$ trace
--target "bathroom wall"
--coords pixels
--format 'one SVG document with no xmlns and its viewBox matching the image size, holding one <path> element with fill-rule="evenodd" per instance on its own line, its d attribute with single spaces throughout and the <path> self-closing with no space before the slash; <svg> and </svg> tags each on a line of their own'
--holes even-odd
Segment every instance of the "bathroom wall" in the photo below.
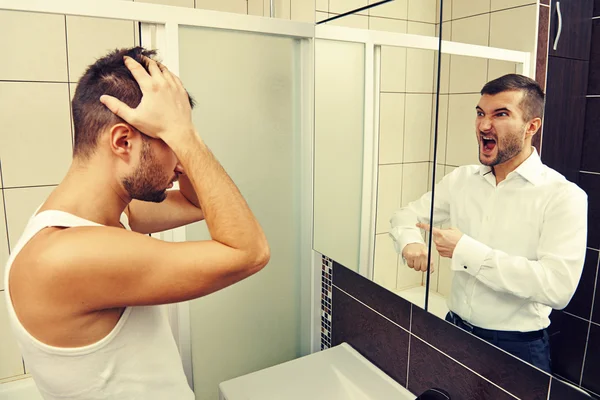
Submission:
<svg viewBox="0 0 600 400">
<path fill-rule="evenodd" d="M 325 292 L 331 292 L 331 312 L 323 317 L 331 323 L 324 325 L 324 337 L 330 336 L 332 347 L 344 342 L 349 344 L 391 377 L 417 395 L 432 387 L 443 389 L 449 392 L 453 400 L 476 399 L 578 400 L 588 398 L 576 389 L 525 363 L 450 324 L 335 262 L 324 259 L 325 264 L 332 263 L 333 275 L 331 284 L 324 282 Z"/>
</svg>

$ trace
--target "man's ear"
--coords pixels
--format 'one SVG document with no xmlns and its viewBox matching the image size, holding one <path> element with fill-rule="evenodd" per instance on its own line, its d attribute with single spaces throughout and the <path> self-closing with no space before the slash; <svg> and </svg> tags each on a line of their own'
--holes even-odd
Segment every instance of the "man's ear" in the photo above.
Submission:
<svg viewBox="0 0 600 400">
<path fill-rule="evenodd" d="M 128 159 L 139 144 L 141 146 L 141 134 L 131 126 L 125 123 L 119 123 L 112 126 L 109 133 L 110 148 L 113 153 L 119 157 Z"/>
<path fill-rule="evenodd" d="M 526 136 L 529 137 L 533 137 L 539 130 L 542 124 L 542 122 L 541 118 L 537 117 L 528 122 L 526 132 Z"/>
</svg>

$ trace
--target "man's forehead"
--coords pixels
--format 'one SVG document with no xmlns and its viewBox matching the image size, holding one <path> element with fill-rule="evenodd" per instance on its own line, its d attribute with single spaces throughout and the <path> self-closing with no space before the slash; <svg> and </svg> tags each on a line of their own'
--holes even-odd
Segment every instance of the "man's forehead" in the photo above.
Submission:
<svg viewBox="0 0 600 400">
<path fill-rule="evenodd" d="M 510 110 L 516 110 L 521 102 L 523 95 L 523 91 L 505 91 L 495 94 L 486 94 L 482 95 L 478 103 L 478 107 L 484 109 L 493 109 L 506 108 Z"/>
</svg>

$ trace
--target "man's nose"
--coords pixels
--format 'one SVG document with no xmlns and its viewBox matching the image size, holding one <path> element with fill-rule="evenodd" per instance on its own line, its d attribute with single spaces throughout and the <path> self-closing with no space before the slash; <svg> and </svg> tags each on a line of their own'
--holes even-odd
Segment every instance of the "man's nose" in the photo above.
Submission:
<svg viewBox="0 0 600 400">
<path fill-rule="evenodd" d="M 491 129 L 492 125 L 491 120 L 487 118 L 484 118 L 479 121 L 479 129 L 482 131 L 487 131 Z"/>
<path fill-rule="evenodd" d="M 177 163 L 174 170 L 176 173 L 180 174 L 184 173 L 184 169 L 181 163 L 179 162 L 177 162 Z"/>
</svg>

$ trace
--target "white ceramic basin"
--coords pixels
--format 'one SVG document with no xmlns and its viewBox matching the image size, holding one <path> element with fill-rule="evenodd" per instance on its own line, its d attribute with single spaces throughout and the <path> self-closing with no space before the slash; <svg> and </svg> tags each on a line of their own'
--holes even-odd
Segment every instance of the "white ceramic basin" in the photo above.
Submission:
<svg viewBox="0 0 600 400">
<path fill-rule="evenodd" d="M 362 356 L 350 346 L 344 343 L 336 347 L 253 373 L 224 382 L 219 385 L 221 400 L 357 400 L 413 400 L 417 397 L 388 376 Z"/>
</svg>

